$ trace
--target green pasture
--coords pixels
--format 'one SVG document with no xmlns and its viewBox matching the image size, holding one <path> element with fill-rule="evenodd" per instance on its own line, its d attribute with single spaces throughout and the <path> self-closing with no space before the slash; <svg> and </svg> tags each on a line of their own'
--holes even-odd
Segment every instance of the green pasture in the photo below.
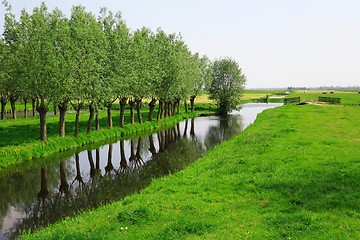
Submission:
<svg viewBox="0 0 360 240">
<path fill-rule="evenodd" d="M 161 179 L 154 180 L 150 186 L 139 193 L 92 211 L 88 211 L 73 218 L 69 218 L 32 234 L 25 234 L 22 239 L 360 239 L 360 158 L 360 130 L 358 123 L 360 116 L 360 106 L 340 105 L 288 105 L 264 111 L 251 126 L 242 133 L 230 140 L 219 145 L 206 155 L 182 171 Z"/>
<path fill-rule="evenodd" d="M 359 95 L 357 91 L 332 91 L 335 93 L 331 95 L 329 90 L 324 90 L 328 93 L 326 94 L 322 94 L 323 90 L 308 90 L 304 91 L 294 91 L 287 97 L 300 97 L 301 101 L 304 102 L 316 102 L 318 101 L 318 97 L 324 97 L 341 98 L 341 104 L 346 105 L 359 105 L 360 103 L 360 93 Z"/>
</svg>

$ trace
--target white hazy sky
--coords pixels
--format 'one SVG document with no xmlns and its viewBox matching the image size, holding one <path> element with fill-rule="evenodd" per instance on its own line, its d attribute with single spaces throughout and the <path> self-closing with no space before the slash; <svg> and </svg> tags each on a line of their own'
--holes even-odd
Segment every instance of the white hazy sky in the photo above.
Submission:
<svg viewBox="0 0 360 240">
<path fill-rule="evenodd" d="M 51 11 L 58 6 L 69 18 L 72 5 L 84 5 L 86 10 L 98 14 L 100 7 L 104 6 L 114 12 L 120 11 L 128 26 L 133 30 L 143 26 L 148 27 L 154 31 L 160 27 L 168 33 L 181 33 L 184 40 L 192 51 L 208 56 L 212 59 L 227 56 L 234 58 L 239 64 L 247 78 L 247 88 L 253 88 L 286 87 L 291 86 L 295 87 L 344 86 L 360 85 L 360 0 L 220 0 L 117 0 L 105 0 L 97 1 L 87 0 L 62 1 L 44 0 Z M 41 0 L 7 0 L 11 4 L 16 17 L 20 15 L 20 10 L 24 8 L 30 13 L 35 6 L 40 6 Z M 1 34 L 3 31 L 4 5 L 0 7 Z"/>
</svg>

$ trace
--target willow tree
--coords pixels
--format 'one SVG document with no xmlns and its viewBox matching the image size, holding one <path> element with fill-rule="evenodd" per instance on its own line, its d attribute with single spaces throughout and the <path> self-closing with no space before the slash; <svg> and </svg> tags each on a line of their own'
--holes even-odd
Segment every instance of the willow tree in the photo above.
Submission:
<svg viewBox="0 0 360 240">
<path fill-rule="evenodd" d="M 167 35 L 166 33 L 159 29 L 156 35 L 156 39 L 162 46 L 159 54 L 161 60 L 160 64 L 161 68 L 160 69 L 160 80 L 158 86 L 159 100 L 159 104 L 158 119 L 160 119 L 169 116 L 169 105 L 175 96 L 175 91 L 177 83 L 175 77 L 178 70 L 176 64 L 176 59 L 177 57 L 175 49 L 175 43 L 177 40 L 177 36 L 174 34 Z"/>
<path fill-rule="evenodd" d="M 175 112 L 176 107 L 179 114 L 180 105 L 180 101 L 188 98 L 191 94 L 193 89 L 192 88 L 193 83 L 197 77 L 198 67 L 194 58 L 192 54 L 187 45 L 183 42 L 180 37 L 175 43 L 175 54 L 176 58 L 173 61 L 174 69 L 173 74 L 173 78 L 177 84 L 173 86 L 174 97 L 173 100 L 173 104 L 171 112 L 173 115 Z"/>
<path fill-rule="evenodd" d="M 105 8 L 101 8 L 100 12 L 100 16 L 98 18 L 98 22 L 105 35 L 106 39 L 106 45 L 102 47 L 104 47 L 106 52 L 106 56 L 104 60 L 103 73 L 103 88 L 105 92 L 104 97 L 104 104 L 107 109 L 108 125 L 111 129 L 113 125 L 112 118 L 112 104 L 117 100 L 117 96 L 116 91 L 113 85 L 114 85 L 115 81 L 113 75 L 115 65 L 114 63 L 114 52 L 112 47 L 113 43 L 113 29 L 115 26 L 115 19 L 111 11 L 109 11 Z"/>
<path fill-rule="evenodd" d="M 198 54 L 194 54 L 193 57 L 193 62 L 194 66 L 193 69 L 195 72 L 193 76 L 194 77 L 192 83 L 193 89 L 192 93 L 190 97 L 191 109 L 192 112 L 194 112 L 194 102 L 196 97 L 197 97 L 201 90 L 208 89 L 211 83 L 212 77 L 211 61 L 209 60 L 207 56 L 204 56 L 200 58 Z"/>
<path fill-rule="evenodd" d="M 130 48 L 131 36 L 130 31 L 122 17 L 120 13 L 116 13 L 114 19 L 114 23 L 113 30 L 110 36 L 109 41 L 109 58 L 111 69 L 111 77 L 113 80 L 113 88 L 119 100 L 120 109 L 120 113 L 119 122 L 120 127 L 124 127 L 124 115 L 126 103 L 128 98 L 130 94 L 131 84 L 131 74 L 132 68 L 130 56 Z"/>
<path fill-rule="evenodd" d="M 92 61 L 89 61 L 88 70 L 92 74 L 86 79 L 87 91 L 87 96 L 86 96 L 89 107 L 89 118 L 88 123 L 87 132 L 92 132 L 92 125 L 93 117 L 95 114 L 96 126 L 96 130 L 99 130 L 100 127 L 99 122 L 99 111 L 104 101 L 107 97 L 109 87 L 106 82 L 109 78 L 104 78 L 104 70 L 106 69 L 107 49 L 107 43 L 105 34 L 98 22 L 93 14 L 87 12 L 87 30 L 89 30 L 86 40 L 87 44 L 85 47 L 87 51 L 87 57 Z"/>
<path fill-rule="evenodd" d="M 22 19 L 22 24 L 26 24 L 27 28 L 27 37 L 26 42 L 23 43 L 24 53 L 24 62 L 23 66 L 26 72 L 24 80 L 26 81 L 26 88 L 33 92 L 32 93 L 36 100 L 36 109 L 40 117 L 40 140 L 47 141 L 46 117 L 49 107 L 53 100 L 58 98 L 59 92 L 57 90 L 61 88 L 61 82 L 60 80 L 62 76 L 60 71 L 62 62 L 58 58 L 56 46 L 53 41 L 56 37 L 57 26 L 51 23 L 51 17 L 44 2 L 41 6 L 34 9 L 27 22 Z"/>
<path fill-rule="evenodd" d="M 5 78 L 3 78 L 2 87 L 2 103 L 5 107 L 6 102 L 9 100 L 11 105 L 12 114 L 12 118 L 15 119 L 17 118 L 16 111 L 16 101 L 20 96 L 21 89 L 22 85 L 20 81 L 21 77 L 21 72 L 22 70 L 20 60 L 21 59 L 20 54 L 22 42 L 21 39 L 21 24 L 15 19 L 15 15 L 11 11 L 11 7 L 5 0 L 3 3 L 6 8 L 5 20 L 4 29 L 4 39 L 6 47 L 6 52 L 7 56 L 4 60 L 5 72 Z"/>
<path fill-rule="evenodd" d="M 152 90 L 151 85 L 152 84 L 151 79 L 153 78 L 153 74 L 154 70 L 152 66 L 154 61 L 151 57 L 152 42 L 154 38 L 152 32 L 146 28 L 142 28 L 134 32 L 131 44 L 131 50 L 132 68 L 133 70 L 131 76 L 131 98 L 129 104 L 130 104 L 131 118 L 131 123 L 134 123 L 134 115 L 133 109 L 136 105 L 137 114 L 139 123 L 142 123 L 142 117 L 141 113 L 142 99 L 151 95 L 150 91 Z"/>
<path fill-rule="evenodd" d="M 230 110 L 235 109 L 240 102 L 240 97 L 244 90 L 244 86 L 246 81 L 246 76 L 242 73 L 241 69 L 236 61 L 230 58 L 223 58 L 214 61 L 212 67 L 212 81 L 211 86 L 209 90 L 210 95 L 209 98 L 215 100 L 218 106 L 219 113 L 224 114 L 228 113 Z"/>
<path fill-rule="evenodd" d="M 86 101 L 89 103 L 89 115 L 87 131 L 90 132 L 92 128 L 92 122 L 94 117 L 98 102 L 101 98 L 102 74 L 101 76 L 104 55 L 103 46 L 105 40 L 105 36 L 93 14 L 86 12 L 84 7 L 80 6 L 74 6 L 72 9 L 71 17 L 69 21 L 70 31 L 70 36 L 72 45 L 71 52 L 72 63 L 71 70 L 71 75 L 73 79 L 71 86 L 72 90 L 71 103 L 76 112 L 75 129 L 75 136 L 79 136 L 79 120 L 80 112 Z"/>
<path fill-rule="evenodd" d="M 8 50 L 2 38 L 0 40 L 0 65 L 4 67 L 1 67 L 0 70 L 0 94 L 1 108 L 0 119 L 4 119 L 5 115 L 5 108 L 7 101 L 7 91 L 5 85 L 7 82 L 7 76 L 6 72 L 7 66 L 6 67 L 7 60 L 6 62 L 7 50 Z"/>
<path fill-rule="evenodd" d="M 59 110 L 59 136 L 64 137 L 65 133 L 66 113 L 68 108 L 68 104 L 70 100 L 71 94 L 72 89 L 70 88 L 72 79 L 71 74 L 70 68 L 73 60 L 71 56 L 71 51 L 70 30 L 69 26 L 68 21 L 59 9 L 55 9 L 50 15 L 49 19 L 52 30 L 52 40 L 54 48 L 54 53 L 58 62 L 57 77 L 60 83 L 57 92 L 54 102 L 57 106 Z"/>
</svg>

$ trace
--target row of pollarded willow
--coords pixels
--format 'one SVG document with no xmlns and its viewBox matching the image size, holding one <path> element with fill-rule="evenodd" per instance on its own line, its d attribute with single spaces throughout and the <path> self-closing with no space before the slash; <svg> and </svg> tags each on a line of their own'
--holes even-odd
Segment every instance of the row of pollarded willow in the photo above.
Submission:
<svg viewBox="0 0 360 240">
<path fill-rule="evenodd" d="M 3 67 L 0 71 L 0 93 L 2 108 L 2 118 L 7 101 L 9 100 L 15 114 L 15 101 L 22 99 L 25 104 L 31 99 L 40 117 L 40 139 L 46 141 L 47 137 L 46 126 L 46 116 L 50 104 L 54 104 L 59 108 L 60 118 L 59 136 L 65 136 L 65 118 L 69 104 L 76 110 L 75 137 L 79 132 L 79 119 L 80 111 L 86 103 L 89 108 L 88 132 L 91 131 L 93 119 L 98 120 L 99 109 L 105 105 L 108 109 L 109 126 L 112 127 L 111 112 L 112 103 L 118 99 L 120 104 L 120 126 L 124 126 L 124 111 L 127 101 L 130 107 L 131 117 L 133 124 L 135 108 L 138 114 L 138 121 L 142 123 L 141 112 L 142 98 L 152 99 L 149 104 L 150 109 L 149 120 L 153 119 L 155 103 L 159 101 L 159 118 L 169 115 L 173 108 L 173 104 L 178 106 L 181 100 L 194 99 L 200 89 L 210 81 L 209 62 L 206 57 L 200 58 L 198 54 L 192 54 L 179 35 L 173 34 L 167 34 L 159 28 L 155 34 L 147 28 L 130 31 L 119 13 L 114 15 L 103 7 L 97 19 L 92 13 L 86 12 L 83 6 L 73 6 L 70 18 L 66 18 L 58 8 L 49 12 L 44 2 L 30 13 L 23 10 L 18 21 L 11 12 L 11 6 L 4 0 L 6 9 L 4 34 L 1 40 L 0 62 Z"/>
</svg>

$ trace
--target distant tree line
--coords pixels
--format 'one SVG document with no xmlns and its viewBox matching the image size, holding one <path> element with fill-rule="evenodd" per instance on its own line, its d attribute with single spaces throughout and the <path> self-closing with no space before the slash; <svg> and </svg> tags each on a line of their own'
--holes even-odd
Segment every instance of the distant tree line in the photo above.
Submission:
<svg viewBox="0 0 360 240">
<path fill-rule="evenodd" d="M 137 122 L 142 123 L 141 107 L 143 99 L 149 99 L 149 122 L 155 117 L 159 119 L 172 115 L 179 110 L 180 102 L 190 100 L 192 112 L 194 109 L 194 101 L 200 90 L 207 88 L 211 83 L 213 75 L 212 64 L 206 56 L 200 57 L 198 53 L 193 54 L 179 35 L 166 33 L 159 28 L 155 33 L 145 27 L 131 32 L 119 12 L 115 14 L 105 8 L 101 9 L 97 17 L 80 6 L 74 6 L 71 11 L 71 15 L 69 19 L 58 9 L 49 12 L 45 3 L 33 9 L 32 13 L 23 10 L 18 21 L 11 11 L 11 6 L 4 0 L 6 11 L 3 37 L 0 41 L 0 83 L 1 119 L 4 119 L 5 105 L 10 102 L 14 120 L 16 116 L 16 100 L 24 102 L 26 114 L 27 104 L 32 104 L 33 116 L 37 110 L 40 117 L 40 140 L 47 141 L 46 116 L 51 103 L 59 109 L 60 122 L 59 135 L 64 136 L 67 109 L 72 106 L 76 113 L 74 135 L 79 136 L 79 118 L 81 110 L 86 106 L 89 112 L 87 132 L 91 132 L 94 119 L 97 130 L 99 126 L 99 109 L 107 107 L 109 128 L 113 126 L 111 114 L 111 109 L 115 101 L 119 102 L 120 113 L 119 126 L 123 128 L 125 107 L 130 108 L 131 123 L 135 123 L 135 111 L 137 115 Z M 154 117 L 154 109 L 158 101 L 158 113 Z"/>
</svg>

